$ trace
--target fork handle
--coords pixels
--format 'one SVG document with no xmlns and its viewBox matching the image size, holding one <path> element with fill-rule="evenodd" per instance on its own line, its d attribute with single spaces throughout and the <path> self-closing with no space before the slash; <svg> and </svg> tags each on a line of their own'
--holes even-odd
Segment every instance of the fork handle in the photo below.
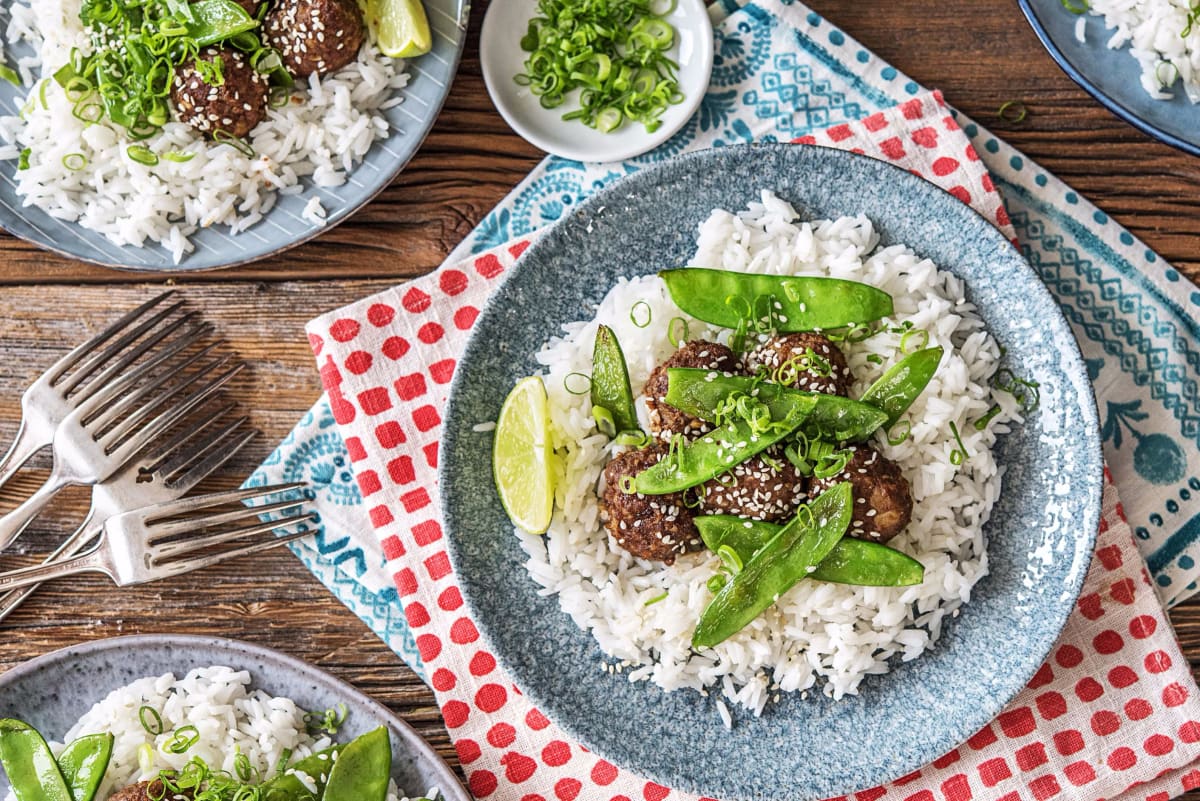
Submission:
<svg viewBox="0 0 1200 801">
<path fill-rule="evenodd" d="M 48 565 L 61 558 L 69 558 L 78 555 L 89 543 L 103 532 L 102 526 L 92 523 L 90 517 L 51 554 L 44 560 L 43 564 Z M 36 592 L 40 585 L 32 585 L 20 589 L 16 589 L 0 596 L 0 622 L 2 622 L 30 596 Z"/>
<path fill-rule="evenodd" d="M 0 592 L 6 592 L 38 584 L 48 580 L 88 572 L 100 572 L 112 576 L 105 563 L 101 547 L 96 547 L 81 556 L 0 573 Z"/>
<path fill-rule="evenodd" d="M 17 508 L 0 518 L 0 552 L 10 545 L 57 493 L 68 484 L 56 470 L 38 490 Z"/>
<path fill-rule="evenodd" d="M 25 464 L 35 454 L 50 443 L 43 441 L 38 441 L 33 434 L 25 419 L 22 419 L 13 443 L 6 454 L 0 460 L 0 487 L 7 483 Z"/>
</svg>

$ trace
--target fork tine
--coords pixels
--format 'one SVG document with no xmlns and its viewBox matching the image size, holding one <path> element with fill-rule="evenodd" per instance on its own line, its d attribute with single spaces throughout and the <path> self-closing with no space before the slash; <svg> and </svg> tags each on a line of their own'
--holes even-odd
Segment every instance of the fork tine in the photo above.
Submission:
<svg viewBox="0 0 1200 801">
<path fill-rule="evenodd" d="M 308 485 L 303 482 L 291 483 L 238 489 L 212 494 L 183 499 L 155 506 L 153 511 L 159 514 L 155 517 L 146 519 L 145 524 L 149 526 L 168 518 L 222 505 L 256 500 L 291 491 L 304 488 Z"/>
<path fill-rule="evenodd" d="M 201 569 L 238 557 L 260 552 L 281 546 L 299 539 L 313 535 L 315 531 L 301 531 L 264 540 L 251 544 L 222 551 L 214 554 L 172 561 L 155 567 L 155 571 L 162 577 L 174 576 Z"/>
<path fill-rule="evenodd" d="M 213 331 L 212 324 L 202 322 L 187 329 L 182 336 L 171 339 L 171 335 L 187 324 L 195 322 L 199 316 L 199 312 L 191 312 L 182 316 L 160 331 L 153 337 L 144 339 L 98 373 L 74 395 L 75 399 L 79 404 L 118 381 L 123 381 L 123 386 L 129 386 L 137 377 L 127 378 L 134 371 L 126 372 L 139 358 L 152 349 L 159 349 L 154 358 L 139 368 L 144 369 L 162 360 L 161 353 L 168 352 L 172 355 L 186 348 L 188 344 Z M 64 395 L 70 393 L 75 387 L 63 388 Z"/>
<path fill-rule="evenodd" d="M 177 470 L 166 479 L 172 488 L 182 492 L 187 492 L 232 459 L 261 434 L 258 430 L 252 428 L 243 431 L 239 437 L 232 436 L 213 443 L 206 453 L 201 455 L 193 462 Z M 246 420 L 238 421 L 238 427 L 244 426 Z"/>
<path fill-rule="evenodd" d="M 209 409 L 197 415 L 190 425 L 182 429 L 160 445 L 156 443 L 142 456 L 143 470 L 165 476 L 174 471 L 174 464 L 185 459 L 195 446 L 193 442 L 218 420 L 237 408 L 237 404 L 219 397 L 207 405 Z"/>
<path fill-rule="evenodd" d="M 153 364 L 148 363 L 138 378 L 147 380 L 143 384 L 115 402 L 105 402 L 102 409 L 96 411 L 100 398 L 96 399 L 97 403 L 88 403 L 81 407 L 81 419 L 84 425 L 97 432 L 103 432 L 126 414 L 137 409 L 147 398 L 154 398 L 156 392 L 175 377 L 186 372 L 189 368 L 212 353 L 221 343 L 217 342 L 209 345 L 178 363 L 163 364 L 165 359 L 156 358 Z M 192 377 L 192 382 L 206 371 L 219 366 L 222 361 L 227 362 L 232 357 L 224 356 L 199 369 Z M 104 395 L 112 394 L 105 391 Z M 166 398 L 156 398 L 160 401 Z"/>
<path fill-rule="evenodd" d="M 89 340 L 73 349 L 60 359 L 47 373 L 48 382 L 52 385 L 74 366 L 88 353 L 99 347 L 140 317 L 174 294 L 174 290 L 168 290 L 127 313 Z"/>
<path fill-rule="evenodd" d="M 107 444 L 101 442 L 107 452 L 119 462 L 126 462 L 168 431 L 209 398 L 216 394 L 231 380 L 246 368 L 245 362 L 239 362 L 206 383 L 183 400 L 175 407 L 161 413 L 137 430 L 130 433 L 127 438 L 104 436 Z M 148 413 L 155 411 L 182 388 L 177 388 L 166 396 L 160 399 L 149 409 Z M 124 429 L 129 420 L 125 420 L 116 430 Z M 188 384 L 193 382 L 189 379 Z"/>
<path fill-rule="evenodd" d="M 200 536 L 206 530 L 259 517 L 263 515 L 303 506 L 309 501 L 302 497 L 292 500 L 286 500 L 260 506 L 242 506 L 232 510 L 203 517 L 184 518 L 176 521 L 158 523 L 153 526 L 147 542 L 156 548 L 156 552 L 167 553 L 182 550 L 193 550 L 204 545 L 195 543 L 216 544 L 234 538 L 260 532 L 264 525 L 270 528 L 279 526 L 284 518 L 277 520 L 260 521 L 252 526 L 239 529 L 220 531 L 208 535 Z M 170 542 L 163 541 L 172 538 L 178 537 L 196 531 L 196 535 Z"/>
<path fill-rule="evenodd" d="M 82 382 L 103 364 L 107 362 L 183 306 L 183 301 L 178 301 L 163 309 L 131 330 L 126 332 L 110 345 L 84 359 L 63 387 L 58 388 L 64 395 L 68 395 Z"/>
</svg>

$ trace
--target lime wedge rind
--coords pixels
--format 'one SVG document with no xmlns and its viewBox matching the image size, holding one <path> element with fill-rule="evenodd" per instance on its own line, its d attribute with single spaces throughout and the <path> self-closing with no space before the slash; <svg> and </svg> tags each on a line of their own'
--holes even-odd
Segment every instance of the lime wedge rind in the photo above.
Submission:
<svg viewBox="0 0 1200 801">
<path fill-rule="evenodd" d="M 506 398 L 497 421 L 493 443 L 493 477 L 503 508 L 515 525 L 532 534 L 543 534 L 549 527 L 553 512 L 556 477 L 556 467 L 551 434 L 548 400 L 545 387 L 540 377 L 529 377 L 517 383 Z"/>
</svg>

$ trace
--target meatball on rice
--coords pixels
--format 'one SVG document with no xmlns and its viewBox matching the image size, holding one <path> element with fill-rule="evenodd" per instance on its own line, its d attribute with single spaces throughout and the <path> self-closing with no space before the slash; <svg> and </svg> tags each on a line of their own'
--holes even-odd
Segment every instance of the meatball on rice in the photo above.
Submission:
<svg viewBox="0 0 1200 801">
<path fill-rule="evenodd" d="M 724 345 L 703 340 L 694 340 L 685 344 L 652 372 L 645 385 L 643 392 L 648 402 L 651 432 L 663 439 L 669 439 L 676 434 L 681 434 L 690 439 L 712 430 L 713 426 L 708 422 L 681 411 L 666 403 L 665 398 L 669 387 L 668 368 L 696 368 L 726 372 L 738 372 L 740 362 L 734 352 Z"/>
<path fill-rule="evenodd" d="M 747 373 L 754 374 L 761 369 L 766 369 L 768 379 L 801 390 L 847 396 L 853 377 L 843 354 L 833 342 L 821 334 L 805 332 L 768 338 L 747 354 L 745 360 Z"/>
<path fill-rule="evenodd" d="M 627 451 L 611 460 L 603 470 L 606 485 L 601 502 L 601 516 L 607 530 L 617 544 L 637 557 L 672 565 L 679 554 L 701 549 L 703 544 L 682 493 L 649 496 L 623 492 L 622 485 L 624 479 L 633 477 L 660 461 L 668 451 L 662 446 L 652 445 L 643 449 Z"/>
<path fill-rule="evenodd" d="M 179 120 L 190 125 L 210 138 L 221 132 L 235 138 L 245 137 L 266 117 L 269 100 L 269 82 L 267 77 L 253 68 L 244 54 L 238 49 L 207 47 L 192 62 L 176 73 L 172 88 L 172 98 Z M 209 68 L 206 73 L 216 69 L 215 63 L 220 58 L 222 81 L 218 84 L 210 84 L 197 68 L 197 61 L 203 61 L 215 66 Z"/>
<path fill-rule="evenodd" d="M 782 522 L 789 520 L 806 498 L 806 481 L 777 448 L 768 452 L 769 461 L 760 454 L 738 464 L 729 471 L 703 484 L 699 510 L 704 514 L 728 514 L 759 521 Z"/>
<path fill-rule="evenodd" d="M 849 481 L 853 486 L 854 503 L 853 518 L 846 536 L 877 542 L 886 542 L 900 533 L 911 521 L 913 504 L 909 483 L 896 463 L 889 460 L 870 447 L 855 446 L 853 455 L 841 472 L 824 479 L 814 479 L 810 486 L 810 494 L 815 497 L 840 482 Z"/>
<path fill-rule="evenodd" d="M 366 38 L 365 25 L 362 14 L 355 0 L 277 0 L 264 19 L 263 28 L 267 43 L 280 53 L 284 66 L 293 77 L 305 78 L 314 73 L 320 75 L 336 71 L 356 60 L 358 52 Z"/>
</svg>

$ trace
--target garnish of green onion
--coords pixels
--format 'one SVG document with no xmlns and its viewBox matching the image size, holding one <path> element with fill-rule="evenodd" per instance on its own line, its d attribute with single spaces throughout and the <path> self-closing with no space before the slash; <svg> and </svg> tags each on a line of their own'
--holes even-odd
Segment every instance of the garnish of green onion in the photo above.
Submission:
<svg viewBox="0 0 1200 801">
<path fill-rule="evenodd" d="M 985 415 L 975 421 L 974 426 L 976 430 L 981 431 L 985 430 L 993 419 L 1001 412 L 1001 408 L 999 404 L 994 404 Z"/>
<path fill-rule="evenodd" d="M 668 324 L 668 339 L 673 347 L 678 348 L 689 339 L 689 325 L 686 319 L 682 317 L 673 317 Z M 680 332 L 677 335 L 676 331 Z"/>
<path fill-rule="evenodd" d="M 139 720 L 144 729 L 152 735 L 157 736 L 163 733 L 164 729 L 164 725 L 160 714 L 152 707 L 144 705 L 139 708 Z"/>
<path fill-rule="evenodd" d="M 995 113 L 996 117 L 1006 122 L 1017 124 L 1022 122 L 1028 117 L 1028 111 L 1023 101 L 1017 100 L 1010 100 L 1005 102 L 999 107 Z"/>
<path fill-rule="evenodd" d="M 645 301 L 638 301 L 631 307 L 630 314 L 630 320 L 637 328 L 645 328 L 649 326 L 652 321 L 653 314 L 650 305 Z"/>
<path fill-rule="evenodd" d="M 17 71 L 5 64 L 0 63 L 0 78 L 13 84 L 19 86 L 22 84 L 21 78 Z"/>
<path fill-rule="evenodd" d="M 159 157 L 151 150 L 147 147 L 140 145 L 132 145 L 127 148 L 127 154 L 130 159 L 141 164 L 149 166 L 156 166 L 159 162 Z"/>
<path fill-rule="evenodd" d="M 1193 4 L 1189 12 L 1184 29 L 1180 33 L 1181 38 L 1187 38 L 1192 32 L 1194 26 L 1200 22 L 1200 5 Z"/>
<path fill-rule="evenodd" d="M 899 345 L 901 353 L 906 354 L 926 348 L 930 340 L 929 332 L 922 329 L 913 329 L 905 332 L 902 336 Z M 918 344 L 910 345 L 915 340 L 920 340 Z"/>
<path fill-rule="evenodd" d="M 1089 0 L 1060 0 L 1061 5 L 1068 11 L 1073 14 L 1080 15 L 1086 13 L 1090 8 L 1090 4 Z"/>
<path fill-rule="evenodd" d="M 992 384 L 995 389 L 1013 395 L 1020 405 L 1023 414 L 1027 414 L 1035 410 L 1040 404 L 1040 383 L 1034 380 L 1021 378 L 1007 368 L 1002 368 L 994 375 Z"/>
<path fill-rule="evenodd" d="M 71 153 L 66 155 L 62 158 L 62 162 L 65 168 L 72 171 L 78 171 L 87 166 L 88 162 L 87 158 L 81 153 Z"/>
<path fill-rule="evenodd" d="M 602 406 L 593 406 L 592 411 L 592 415 L 597 425 L 598 430 L 607 437 L 613 438 L 617 434 L 615 422 L 612 413 L 606 408 Z"/>
<path fill-rule="evenodd" d="M 649 599 L 644 603 L 644 606 L 650 606 L 660 602 L 668 597 L 669 593 L 665 591 L 660 594 Z"/>
<path fill-rule="evenodd" d="M 724 587 L 727 580 L 724 574 L 715 574 L 705 583 L 711 593 L 715 594 L 721 591 Z"/>
<path fill-rule="evenodd" d="M 907 440 L 911 434 L 911 422 L 907 420 L 901 420 L 893 427 L 892 431 L 888 433 L 887 440 L 890 446 L 898 446 Z"/>
<path fill-rule="evenodd" d="M 25 148 L 20 151 L 18 161 L 17 170 L 27 170 L 30 166 L 31 148 Z"/>
<path fill-rule="evenodd" d="M 174 731 L 171 738 L 165 745 L 165 749 L 171 753 L 176 754 L 181 754 L 185 753 L 193 747 L 200 740 L 199 730 L 194 725 L 186 725 L 179 728 Z"/>
<path fill-rule="evenodd" d="M 744 565 L 741 558 L 733 548 L 727 544 L 722 544 L 716 552 L 722 564 L 722 569 L 730 575 L 736 575 L 742 571 Z"/>
<path fill-rule="evenodd" d="M 1172 86 L 1179 77 L 1179 71 L 1172 62 L 1164 61 L 1158 64 L 1155 70 L 1155 77 L 1161 88 L 1166 88 Z"/>
<path fill-rule="evenodd" d="M 960 433 L 955 422 L 951 421 L 949 427 L 957 445 L 955 449 L 951 451 L 949 458 L 951 463 L 956 466 L 962 465 L 970 456 L 961 438 Z"/>
<path fill-rule="evenodd" d="M 674 0 L 591 0 L 583 4 L 572 0 L 539 0 L 538 11 L 518 44 L 528 53 L 523 72 L 513 77 L 516 84 L 527 87 L 547 110 L 561 106 L 577 91 L 579 108 L 563 114 L 563 120 L 576 120 L 605 133 L 618 129 L 626 120 L 643 125 L 649 133 L 661 126 L 661 118 L 669 107 L 682 101 L 677 76 L 678 65 L 665 54 L 676 42 L 676 29 L 662 17 L 674 10 Z"/>
<path fill-rule="evenodd" d="M 590 376 L 584 373 L 578 372 L 571 372 L 566 375 L 563 380 L 564 389 L 569 393 L 573 395 L 584 395 L 590 393 L 592 380 Z"/>
<path fill-rule="evenodd" d="M 650 442 L 651 437 L 643 432 L 639 431 L 625 431 L 619 433 L 614 440 L 615 444 L 628 447 L 642 447 Z"/>
<path fill-rule="evenodd" d="M 185 163 L 190 161 L 196 156 L 195 152 L 188 152 L 170 151 L 163 154 L 162 158 L 173 163 Z"/>
</svg>

